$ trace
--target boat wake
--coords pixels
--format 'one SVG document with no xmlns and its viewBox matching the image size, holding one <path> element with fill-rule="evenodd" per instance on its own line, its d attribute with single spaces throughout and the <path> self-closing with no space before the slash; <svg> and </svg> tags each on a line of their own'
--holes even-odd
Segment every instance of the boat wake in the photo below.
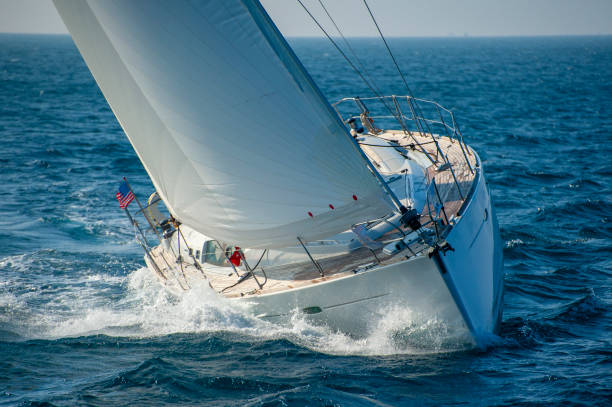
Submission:
<svg viewBox="0 0 612 407">
<path fill-rule="evenodd" d="M 146 268 L 139 268 L 123 276 L 104 273 L 75 275 L 68 279 L 63 273 L 54 277 L 46 276 L 47 285 L 38 286 L 36 281 L 19 281 L 19 277 L 40 267 L 38 255 L 6 257 L 0 265 L 18 272 L 0 286 L 0 335 L 2 340 L 35 339 L 51 340 L 96 335 L 142 338 L 188 333 L 215 334 L 229 334 L 232 340 L 250 341 L 286 340 L 316 352 L 339 355 L 376 355 L 437 353 L 464 350 L 472 347 L 469 334 L 464 328 L 452 328 L 436 319 L 419 319 L 410 310 L 399 307 L 383 310 L 381 319 L 372 323 L 373 328 L 366 337 L 355 338 L 325 326 L 315 325 L 297 311 L 286 324 L 280 325 L 264 321 L 249 314 L 247 305 L 230 301 L 215 294 L 204 280 L 187 291 L 179 293 L 167 288 Z"/>
</svg>

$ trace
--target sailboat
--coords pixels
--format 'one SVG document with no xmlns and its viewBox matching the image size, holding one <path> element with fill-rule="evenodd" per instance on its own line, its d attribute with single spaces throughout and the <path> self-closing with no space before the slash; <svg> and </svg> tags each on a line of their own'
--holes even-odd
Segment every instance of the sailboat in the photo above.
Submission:
<svg viewBox="0 0 612 407">
<path fill-rule="evenodd" d="M 146 264 L 166 285 L 185 290 L 202 281 L 219 295 L 244 304 L 258 318 L 281 322 L 296 314 L 353 335 L 368 333 L 372 320 L 396 306 L 406 307 L 415 318 L 430 319 L 465 328 L 476 345 L 484 345 L 488 335 L 497 331 L 502 313 L 503 277 L 501 242 L 495 213 L 479 156 L 464 140 L 453 113 L 436 103 L 408 95 L 348 97 L 330 105 L 258 0 L 197 1 L 193 2 L 84 0 L 79 2 L 53 0 L 96 81 L 152 181 L 155 191 L 138 212 L 147 222 L 132 222 L 137 228 L 148 226 L 161 240 L 153 247 L 142 233 Z"/>
</svg>

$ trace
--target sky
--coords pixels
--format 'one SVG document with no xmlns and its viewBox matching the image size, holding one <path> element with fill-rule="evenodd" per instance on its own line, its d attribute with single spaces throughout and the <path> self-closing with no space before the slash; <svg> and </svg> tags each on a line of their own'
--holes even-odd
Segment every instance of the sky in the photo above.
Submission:
<svg viewBox="0 0 612 407">
<path fill-rule="evenodd" d="M 543 35 L 612 35 L 612 0 L 368 0 L 369 5 L 386 36 L 413 36 L 420 37 L 459 36 L 520 36 Z M 23 33 L 68 33 L 50 0 L 0 0 L 0 32 Z M 321 36 L 321 33 L 296 0 L 260 0 L 284 35 L 289 37 L 304 36 Z M 370 19 L 362 0 L 321 0 L 346 36 L 376 36 L 377 32 Z M 318 0 L 302 0 L 315 16 L 330 33 L 335 33 L 333 27 L 321 7 Z"/>
</svg>

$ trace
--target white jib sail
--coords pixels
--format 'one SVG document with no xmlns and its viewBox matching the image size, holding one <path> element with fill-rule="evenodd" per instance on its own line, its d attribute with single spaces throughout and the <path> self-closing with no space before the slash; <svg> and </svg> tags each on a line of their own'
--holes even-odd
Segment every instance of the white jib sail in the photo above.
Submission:
<svg viewBox="0 0 612 407">
<path fill-rule="evenodd" d="M 122 1 L 104 0 L 71 1 L 55 0 L 55 4 L 94 77 L 170 212 L 180 221 L 206 235 L 241 247 L 270 248 L 296 245 L 298 235 L 305 240 L 320 239 L 348 229 L 352 224 L 390 213 L 390 208 L 382 189 L 359 155 L 344 127 L 307 74 L 257 0 L 191 1 L 137 0 Z"/>
</svg>

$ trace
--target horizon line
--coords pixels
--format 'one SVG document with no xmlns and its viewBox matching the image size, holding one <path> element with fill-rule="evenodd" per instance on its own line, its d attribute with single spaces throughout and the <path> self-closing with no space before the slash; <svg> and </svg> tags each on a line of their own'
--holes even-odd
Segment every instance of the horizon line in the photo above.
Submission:
<svg viewBox="0 0 612 407">
<path fill-rule="evenodd" d="M 481 38 L 524 38 L 547 37 L 601 37 L 612 36 L 612 32 L 608 33 L 573 34 L 477 34 L 473 35 L 469 34 L 422 35 L 407 35 L 403 36 L 387 35 L 384 37 L 396 39 L 405 38 L 439 38 L 458 39 Z M 0 35 L 38 35 L 43 36 L 47 35 L 54 36 L 71 36 L 70 33 L 44 32 L 4 32 L 0 31 Z M 289 35 L 284 38 L 297 39 L 328 39 L 323 35 Z M 344 38 L 359 39 L 376 39 L 381 37 L 375 35 L 369 36 L 349 36 Z M 335 39 L 340 39 L 341 36 L 330 36 Z"/>
</svg>

